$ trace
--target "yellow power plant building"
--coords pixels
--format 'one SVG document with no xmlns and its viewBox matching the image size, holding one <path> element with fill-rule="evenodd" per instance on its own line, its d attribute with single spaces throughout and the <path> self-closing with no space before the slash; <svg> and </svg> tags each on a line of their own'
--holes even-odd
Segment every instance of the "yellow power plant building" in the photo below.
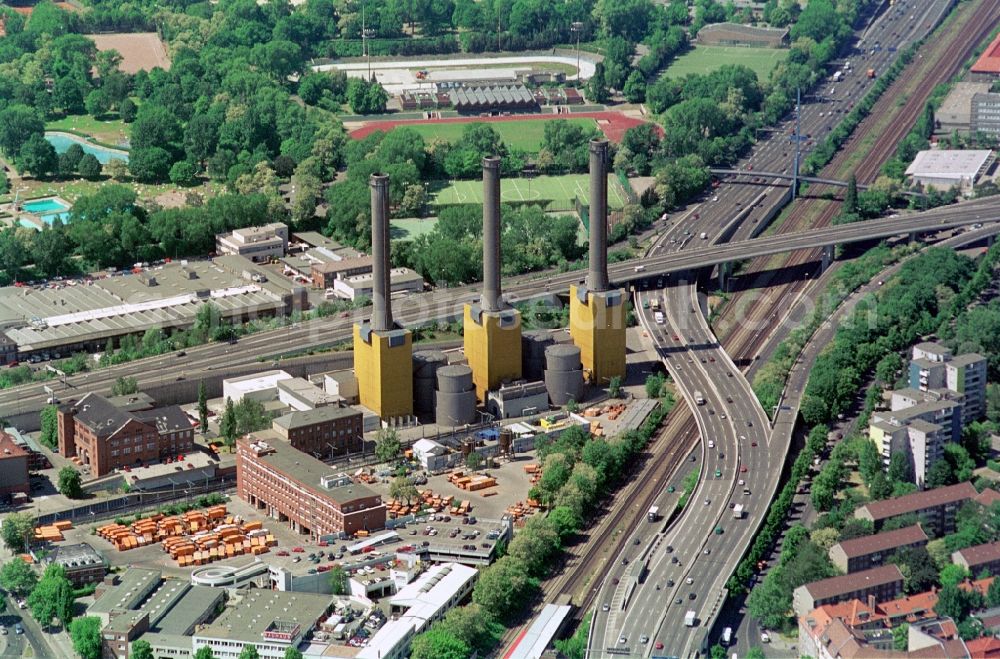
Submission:
<svg viewBox="0 0 1000 659">
<path fill-rule="evenodd" d="M 393 322 L 390 299 L 389 226 L 388 217 L 389 177 L 381 174 L 373 174 L 370 179 L 372 212 L 373 308 L 371 321 L 356 324 L 353 331 L 354 369 L 358 383 L 360 403 L 384 420 L 411 415 L 413 411 L 412 356 L 412 337 L 409 330 L 397 328 Z"/>
<path fill-rule="evenodd" d="M 504 381 L 520 379 L 522 374 L 521 316 L 519 311 L 506 305 L 502 298 L 500 275 L 501 260 L 500 247 L 500 157 L 492 156 L 483 159 L 484 202 L 483 207 L 483 290 L 479 304 L 465 304 L 463 318 L 464 352 L 472 372 L 478 400 L 485 403 L 488 391 L 498 389 Z"/>
<path fill-rule="evenodd" d="M 608 140 L 592 140 L 589 148 L 590 194 L 589 225 L 589 266 L 586 285 L 570 286 L 570 333 L 574 344 L 580 348 L 583 370 L 589 382 L 598 386 L 606 384 L 614 377 L 624 377 L 626 372 L 625 313 L 625 293 L 619 289 L 610 289 L 607 271 L 607 170 Z"/>
</svg>

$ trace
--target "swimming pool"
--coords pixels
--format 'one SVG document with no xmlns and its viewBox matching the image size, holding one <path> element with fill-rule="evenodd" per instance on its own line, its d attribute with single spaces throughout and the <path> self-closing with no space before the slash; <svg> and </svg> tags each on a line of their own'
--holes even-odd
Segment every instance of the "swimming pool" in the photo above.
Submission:
<svg viewBox="0 0 1000 659">
<path fill-rule="evenodd" d="M 84 152 L 94 155 L 101 164 L 106 164 L 113 159 L 118 159 L 128 162 L 129 157 L 127 151 L 108 148 L 99 146 L 92 144 L 81 138 L 66 133 L 50 132 L 45 132 L 45 139 L 50 142 L 58 153 L 63 153 L 73 144 L 77 144 L 81 146 Z"/>
<path fill-rule="evenodd" d="M 71 207 L 66 203 L 56 197 L 50 197 L 26 202 L 22 204 L 22 209 L 27 212 L 35 214 L 41 214 L 53 211 L 67 211 Z"/>
</svg>

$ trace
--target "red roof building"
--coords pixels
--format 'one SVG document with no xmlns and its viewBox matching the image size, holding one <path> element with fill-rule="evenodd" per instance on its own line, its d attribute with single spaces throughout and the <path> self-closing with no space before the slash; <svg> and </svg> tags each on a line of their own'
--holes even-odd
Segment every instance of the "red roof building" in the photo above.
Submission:
<svg viewBox="0 0 1000 659">
<path fill-rule="evenodd" d="M 1000 659 L 1000 639 L 992 637 L 983 637 L 965 642 L 969 653 L 970 659 Z"/>
<path fill-rule="evenodd" d="M 995 40 L 988 46 L 978 60 L 971 68 L 971 73 L 976 74 L 984 74 L 990 76 L 1000 76 L 1000 34 Z"/>
</svg>

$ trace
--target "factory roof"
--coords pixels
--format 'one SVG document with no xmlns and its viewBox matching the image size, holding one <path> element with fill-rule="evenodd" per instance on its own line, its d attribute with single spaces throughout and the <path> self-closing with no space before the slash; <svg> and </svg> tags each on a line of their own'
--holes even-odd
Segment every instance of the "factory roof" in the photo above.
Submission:
<svg viewBox="0 0 1000 659">
<path fill-rule="evenodd" d="M 86 543 L 80 543 L 78 544 L 57 546 L 49 556 L 50 562 L 64 566 L 69 570 L 80 567 L 100 565 L 106 564 L 106 561 L 102 555 L 90 545 Z"/>
<path fill-rule="evenodd" d="M 132 413 L 124 411 L 114 405 L 107 399 L 99 394 L 93 393 L 87 393 L 72 407 L 76 410 L 75 419 L 87 427 L 99 438 L 105 438 L 110 436 L 130 421 L 136 418 Z"/>
<path fill-rule="evenodd" d="M 896 565 L 886 565 L 845 575 L 837 576 L 809 583 L 802 586 L 814 600 L 822 600 L 839 596 L 843 594 L 903 580 L 902 574 Z"/>
<path fill-rule="evenodd" d="M 29 434 L 22 434 L 16 427 L 4 427 L 3 432 L 9 436 L 18 447 L 25 451 L 36 453 L 43 453 L 37 442 Z"/>
<path fill-rule="evenodd" d="M 963 178 L 971 179 L 977 176 L 983 167 L 989 160 L 992 154 L 992 150 L 925 150 L 920 151 L 906 170 L 906 175 L 916 177 Z"/>
<path fill-rule="evenodd" d="M 976 94 L 989 92 L 991 84 L 987 82 L 957 82 L 935 113 L 935 118 L 940 118 L 947 121 L 968 122 L 970 118 L 972 99 Z"/>
<path fill-rule="evenodd" d="M 349 407 L 326 406 L 310 410 L 295 411 L 274 419 L 273 424 L 287 430 L 305 427 L 338 419 L 353 417 L 361 417 L 361 412 Z"/>
<path fill-rule="evenodd" d="M 398 607 L 409 607 L 406 614 L 430 620 L 435 617 L 469 581 L 476 579 L 479 571 L 474 568 L 457 563 L 443 563 L 432 567 L 416 579 L 399 590 L 390 600 L 391 604 Z"/>
<path fill-rule="evenodd" d="M 978 493 L 971 483 L 965 482 L 957 484 L 914 493 L 886 500 L 870 502 L 860 507 L 855 514 L 866 513 L 872 519 L 877 521 L 950 503 L 956 503 L 975 498 Z"/>
<path fill-rule="evenodd" d="M 224 593 L 219 589 L 206 586 L 184 584 L 188 587 L 180 598 L 176 599 L 171 607 L 159 616 L 159 620 L 151 627 L 156 632 L 168 634 L 189 635 L 192 631 L 196 621 L 205 617 L 207 613 L 215 607 L 218 601 L 224 597 Z"/>
<path fill-rule="evenodd" d="M 542 656 L 573 609 L 570 605 L 546 604 L 541 612 L 510 652 L 505 655 L 505 659 L 537 659 Z"/>
<path fill-rule="evenodd" d="M 970 69 L 972 73 L 1000 74 L 1000 35 L 998 35 L 985 50 L 977 61 Z"/>
<path fill-rule="evenodd" d="M 325 247 L 329 249 L 337 249 L 342 248 L 340 244 L 316 231 L 306 231 L 302 232 L 294 232 L 291 237 L 295 241 L 302 242 L 314 247 Z"/>
<path fill-rule="evenodd" d="M 238 377 L 228 378 L 223 381 L 224 386 L 232 387 L 241 392 L 255 391 L 266 388 L 276 387 L 278 382 L 294 377 L 282 370 L 269 370 Z"/>
<path fill-rule="evenodd" d="M 226 639 L 247 643 L 288 639 L 288 643 L 296 640 L 313 628 L 317 620 L 327 612 L 332 600 L 332 596 L 295 592 L 289 592 L 261 589 L 246 589 L 222 615 L 211 624 L 194 634 L 195 639 L 201 638 Z"/>
<path fill-rule="evenodd" d="M 311 268 L 316 271 L 322 273 L 333 273 L 360 268 L 372 268 L 373 261 L 371 256 L 366 255 L 354 258 L 347 258 L 336 260 L 327 260 L 316 263 L 312 263 Z"/>
<path fill-rule="evenodd" d="M 838 543 L 838 545 L 847 557 L 853 557 L 862 556 L 886 550 L 927 540 L 927 536 L 918 524 L 899 529 L 862 537 L 855 538 Z"/>
<path fill-rule="evenodd" d="M 403 267 L 390 269 L 390 279 L 393 284 L 415 281 L 423 281 L 422 275 L 411 269 Z M 366 288 L 371 286 L 373 279 L 373 273 L 365 273 L 347 277 L 343 279 L 346 284 L 354 288 Z"/>
<path fill-rule="evenodd" d="M 255 458 L 259 461 L 271 466 L 280 473 L 295 481 L 312 492 L 328 498 L 340 504 L 344 504 L 361 499 L 379 497 L 378 493 L 362 484 L 352 483 L 327 487 L 323 486 L 320 480 L 336 476 L 331 467 L 319 460 L 294 448 L 272 429 L 249 434 L 250 444 L 255 440 L 266 445 L 267 451 L 260 452 Z"/>
<path fill-rule="evenodd" d="M 156 427 L 157 431 L 161 434 L 169 433 L 191 429 L 193 425 L 191 420 L 185 412 L 177 405 L 173 405 L 165 407 L 134 412 L 134 416 L 140 420 Z"/>
<path fill-rule="evenodd" d="M 89 607 L 88 612 L 107 613 L 115 609 L 134 609 L 144 599 L 146 594 L 154 583 L 158 583 L 162 577 L 161 571 L 157 570 L 138 568 L 129 568 L 121 576 L 118 584 L 109 588 Z"/>
</svg>

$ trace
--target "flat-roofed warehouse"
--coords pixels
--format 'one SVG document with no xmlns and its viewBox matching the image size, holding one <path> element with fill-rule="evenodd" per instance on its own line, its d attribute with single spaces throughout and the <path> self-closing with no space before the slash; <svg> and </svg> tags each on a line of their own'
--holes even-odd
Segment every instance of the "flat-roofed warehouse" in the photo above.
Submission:
<svg viewBox="0 0 1000 659">
<path fill-rule="evenodd" d="M 941 190 L 947 190 L 956 186 L 963 192 L 968 192 L 991 167 L 995 159 L 992 150 L 925 150 L 919 152 L 905 172 L 913 181 L 926 187 Z"/>
<path fill-rule="evenodd" d="M 237 320 L 285 314 L 304 304 L 305 292 L 286 281 L 253 282 L 243 276 L 244 265 L 253 267 L 244 257 L 227 256 L 209 262 L 171 263 L 124 276 L 116 276 L 53 288 L 13 287 L 0 288 L 0 327 L 17 346 L 19 358 L 24 359 L 34 354 L 68 354 L 74 351 L 103 349 L 109 339 L 118 340 L 127 335 L 139 335 L 154 327 L 168 332 L 192 327 L 201 305 L 210 301 L 219 308 L 224 319 Z"/>
</svg>

